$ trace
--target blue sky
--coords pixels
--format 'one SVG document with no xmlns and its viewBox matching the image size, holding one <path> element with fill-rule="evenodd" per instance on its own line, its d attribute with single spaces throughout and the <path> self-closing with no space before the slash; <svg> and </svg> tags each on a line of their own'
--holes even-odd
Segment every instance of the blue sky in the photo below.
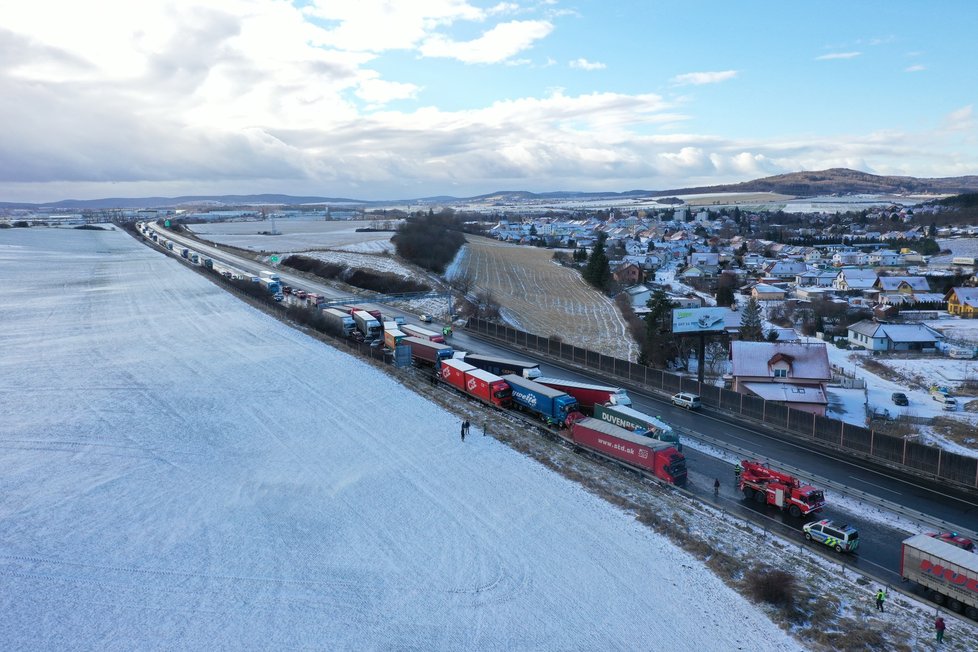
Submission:
<svg viewBox="0 0 978 652">
<path fill-rule="evenodd" d="M 278 192 L 369 199 L 402 199 L 444 194 L 466 196 L 504 189 L 537 191 L 659 189 L 733 182 L 796 170 L 849 167 L 879 174 L 954 176 L 978 173 L 978 130 L 975 119 L 978 5 L 972 2 L 684 2 L 409 0 L 211 0 L 205 3 L 103 0 L 95 2 L 3 3 L 0 9 L 0 201 L 32 201 L 119 196 Z"/>
</svg>

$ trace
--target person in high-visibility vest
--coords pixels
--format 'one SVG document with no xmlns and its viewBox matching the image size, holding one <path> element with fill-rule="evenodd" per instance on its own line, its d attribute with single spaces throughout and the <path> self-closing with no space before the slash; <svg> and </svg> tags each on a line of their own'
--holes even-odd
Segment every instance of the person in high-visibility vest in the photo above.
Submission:
<svg viewBox="0 0 978 652">
<path fill-rule="evenodd" d="M 743 470 L 740 464 L 738 463 L 734 466 L 735 483 L 739 484 L 739 481 Z"/>
</svg>

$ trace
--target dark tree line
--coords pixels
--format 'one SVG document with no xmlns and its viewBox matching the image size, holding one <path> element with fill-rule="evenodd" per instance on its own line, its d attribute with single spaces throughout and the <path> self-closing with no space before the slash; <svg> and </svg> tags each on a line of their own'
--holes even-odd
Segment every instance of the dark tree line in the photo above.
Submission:
<svg viewBox="0 0 978 652">
<path fill-rule="evenodd" d="M 332 280 L 339 280 L 353 286 L 386 294 L 391 294 L 421 292 L 427 292 L 431 290 L 430 286 L 394 274 L 371 271 L 360 268 L 353 268 L 300 255 L 290 255 L 283 260 L 282 264 L 297 270 L 312 273 L 322 278 Z"/>
<path fill-rule="evenodd" d="M 397 255 L 428 270 L 439 274 L 443 273 L 447 265 L 453 260 L 465 241 L 462 222 L 455 216 L 454 212 L 446 210 L 436 214 L 430 213 L 426 216 L 413 218 L 401 224 L 392 238 Z"/>
</svg>

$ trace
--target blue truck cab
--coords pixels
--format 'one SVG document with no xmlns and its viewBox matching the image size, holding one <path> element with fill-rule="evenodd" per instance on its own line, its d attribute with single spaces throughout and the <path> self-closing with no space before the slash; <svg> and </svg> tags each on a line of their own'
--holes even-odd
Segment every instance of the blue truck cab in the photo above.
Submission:
<svg viewBox="0 0 978 652">
<path fill-rule="evenodd" d="M 549 424 L 563 427 L 568 425 L 569 417 L 579 411 L 577 400 L 564 392 L 551 388 L 514 374 L 508 374 L 502 377 L 511 386 L 513 402 L 520 408 L 537 415 Z"/>
</svg>

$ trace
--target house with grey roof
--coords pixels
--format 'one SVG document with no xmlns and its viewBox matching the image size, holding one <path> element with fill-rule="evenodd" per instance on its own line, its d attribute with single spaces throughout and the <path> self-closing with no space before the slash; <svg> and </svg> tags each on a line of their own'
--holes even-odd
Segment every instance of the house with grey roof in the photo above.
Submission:
<svg viewBox="0 0 978 652">
<path fill-rule="evenodd" d="M 936 349 L 938 342 L 943 341 L 944 337 L 940 332 L 923 324 L 898 324 L 880 323 L 869 320 L 864 320 L 848 326 L 848 340 L 852 345 L 872 351 L 919 351 Z"/>
<path fill-rule="evenodd" d="M 835 279 L 832 285 L 833 288 L 840 291 L 860 291 L 872 289 L 874 287 L 878 277 L 877 273 L 872 269 L 851 268 L 847 267 L 838 271 Z"/>
</svg>

